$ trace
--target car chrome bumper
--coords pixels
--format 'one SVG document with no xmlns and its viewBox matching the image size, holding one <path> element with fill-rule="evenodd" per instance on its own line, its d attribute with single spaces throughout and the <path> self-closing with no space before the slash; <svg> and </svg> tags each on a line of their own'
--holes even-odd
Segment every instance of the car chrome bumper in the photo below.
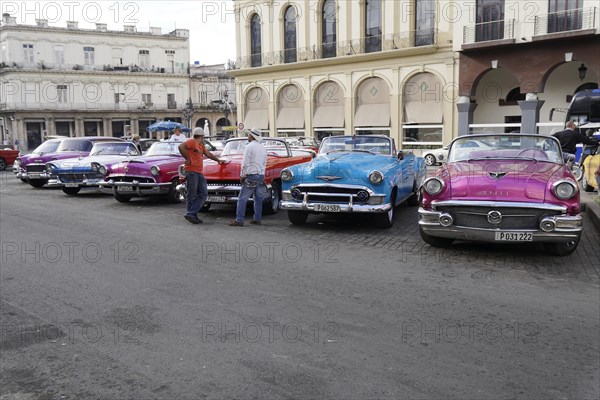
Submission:
<svg viewBox="0 0 600 400">
<path fill-rule="evenodd" d="M 285 200 L 280 202 L 280 208 L 286 210 L 297 210 L 321 213 L 328 212 L 326 211 L 316 210 L 316 206 L 340 206 L 339 212 L 355 213 L 381 213 L 388 212 L 391 208 L 391 204 L 370 205 L 366 204 L 338 203 L 331 203 L 309 202 L 305 201 L 301 202 Z M 338 212 L 338 211 L 331 211 L 334 212 Z"/>
<path fill-rule="evenodd" d="M 102 182 L 105 182 L 101 179 L 86 179 L 82 181 L 72 182 L 63 182 L 59 180 L 58 180 L 57 184 L 63 187 L 82 187 L 80 188 L 89 187 L 99 187 Z"/>
<path fill-rule="evenodd" d="M 214 185 L 208 184 L 207 187 L 208 196 L 206 202 L 206 203 L 219 204 L 236 204 L 238 200 L 239 194 L 241 190 L 241 185 Z M 177 185 L 176 190 L 180 193 L 185 193 L 186 189 L 185 183 L 180 183 L 182 184 Z M 224 197 L 224 201 L 215 201 L 216 196 L 219 198 Z M 253 203 L 254 199 L 251 197 L 248 199 L 248 203 Z M 265 185 L 269 191 L 271 188 L 271 184 Z M 262 199 L 265 201 L 268 199 Z"/>
<path fill-rule="evenodd" d="M 32 180 L 36 179 L 40 179 L 47 180 L 51 179 L 51 175 L 46 172 L 41 172 L 37 173 L 33 172 L 34 173 L 29 173 L 25 171 L 18 171 L 20 172 L 16 172 L 16 177 L 19 179 L 32 179 Z"/>
<path fill-rule="evenodd" d="M 570 239 L 575 239 L 581 234 L 582 228 L 583 218 L 580 214 L 573 216 L 563 215 L 549 216 L 544 218 L 539 222 L 546 221 L 552 221 L 554 228 L 550 231 L 545 231 L 541 229 L 495 229 L 477 228 L 453 225 L 443 226 L 439 219 L 446 213 L 439 211 L 432 211 L 419 208 L 419 226 L 426 234 L 437 237 L 456 239 L 491 242 L 506 242 L 496 240 L 496 233 L 505 232 L 532 233 L 532 242 L 563 242 Z"/>
<path fill-rule="evenodd" d="M 108 180 L 110 181 L 100 181 L 98 184 L 102 193 L 110 193 L 114 195 L 133 196 L 143 197 L 167 194 L 172 186 L 171 182 L 165 183 L 139 182 L 135 181 L 131 182 L 116 182 Z M 134 191 L 119 191 L 119 187 L 132 187 Z"/>
</svg>

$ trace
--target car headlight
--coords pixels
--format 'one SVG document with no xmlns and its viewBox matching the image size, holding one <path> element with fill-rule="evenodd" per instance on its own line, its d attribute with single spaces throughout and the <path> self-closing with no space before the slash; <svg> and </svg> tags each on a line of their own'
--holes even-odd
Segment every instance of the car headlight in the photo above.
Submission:
<svg viewBox="0 0 600 400">
<path fill-rule="evenodd" d="M 292 172 L 288 169 L 284 169 L 281 173 L 281 179 L 284 181 L 290 181 L 292 180 L 294 176 Z"/>
<path fill-rule="evenodd" d="M 91 166 L 92 171 L 97 172 L 99 171 L 99 164 L 95 163 L 92 163 Z"/>
<path fill-rule="evenodd" d="M 425 182 L 423 186 L 426 192 L 431 195 L 436 195 L 440 193 L 441 193 L 444 188 L 444 184 L 443 181 L 437 178 L 430 178 L 425 181 Z"/>
<path fill-rule="evenodd" d="M 381 172 L 377 171 L 372 171 L 369 175 L 368 177 L 369 181 L 373 184 L 378 184 L 382 182 L 384 178 L 383 174 Z"/>
<path fill-rule="evenodd" d="M 101 165 L 98 167 L 98 171 L 101 175 L 105 175 L 107 172 L 107 168 L 105 166 Z"/>
<path fill-rule="evenodd" d="M 152 166 L 150 169 L 150 173 L 154 176 L 158 176 L 160 172 L 160 170 L 158 166 Z"/>
<path fill-rule="evenodd" d="M 48 173 L 52 173 L 55 168 L 55 166 L 53 164 L 49 163 L 47 164 L 46 165 L 46 170 Z"/>
<path fill-rule="evenodd" d="M 20 167 L 21 161 L 18 159 L 16 159 L 13 164 L 14 164 L 15 167 Z"/>
<path fill-rule="evenodd" d="M 553 191 L 557 198 L 565 200 L 572 198 L 577 192 L 577 185 L 569 180 L 562 180 L 554 183 L 553 186 Z"/>
</svg>

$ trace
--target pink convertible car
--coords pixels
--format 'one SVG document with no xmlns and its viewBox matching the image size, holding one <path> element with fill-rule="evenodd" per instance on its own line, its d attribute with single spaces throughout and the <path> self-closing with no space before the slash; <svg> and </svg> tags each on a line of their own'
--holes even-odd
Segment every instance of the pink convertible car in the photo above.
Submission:
<svg viewBox="0 0 600 400">
<path fill-rule="evenodd" d="M 452 142 L 449 149 L 448 161 L 424 182 L 422 206 L 419 210 L 419 228 L 422 239 L 432 246 L 441 247 L 449 246 L 454 240 L 466 240 L 490 242 L 542 242 L 547 252 L 562 256 L 570 254 L 576 249 L 582 232 L 582 220 L 578 185 L 571 172 L 568 163 L 564 162 L 559 142 L 553 137 L 531 134 L 463 135 Z M 465 144 L 473 139 L 487 144 L 488 148 L 470 147 Z"/>
</svg>

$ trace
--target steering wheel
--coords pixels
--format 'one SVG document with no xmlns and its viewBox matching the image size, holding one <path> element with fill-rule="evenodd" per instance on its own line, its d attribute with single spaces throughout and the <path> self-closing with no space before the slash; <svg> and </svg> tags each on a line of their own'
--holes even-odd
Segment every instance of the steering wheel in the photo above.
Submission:
<svg viewBox="0 0 600 400">
<path fill-rule="evenodd" d="M 515 156 L 518 157 L 528 152 L 532 153 L 531 154 L 531 157 L 534 158 L 546 159 L 548 158 L 546 154 L 546 153 L 539 149 L 531 148 L 527 149 L 523 149 Z"/>
</svg>

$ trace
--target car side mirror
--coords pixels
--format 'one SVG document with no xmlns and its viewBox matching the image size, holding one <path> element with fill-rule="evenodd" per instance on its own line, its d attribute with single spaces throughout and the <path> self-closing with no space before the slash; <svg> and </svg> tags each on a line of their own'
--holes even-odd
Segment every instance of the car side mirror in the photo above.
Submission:
<svg viewBox="0 0 600 400">
<path fill-rule="evenodd" d="M 405 154 L 401 149 L 399 152 L 398 150 L 398 154 L 397 156 L 398 160 L 404 160 Z"/>
</svg>

